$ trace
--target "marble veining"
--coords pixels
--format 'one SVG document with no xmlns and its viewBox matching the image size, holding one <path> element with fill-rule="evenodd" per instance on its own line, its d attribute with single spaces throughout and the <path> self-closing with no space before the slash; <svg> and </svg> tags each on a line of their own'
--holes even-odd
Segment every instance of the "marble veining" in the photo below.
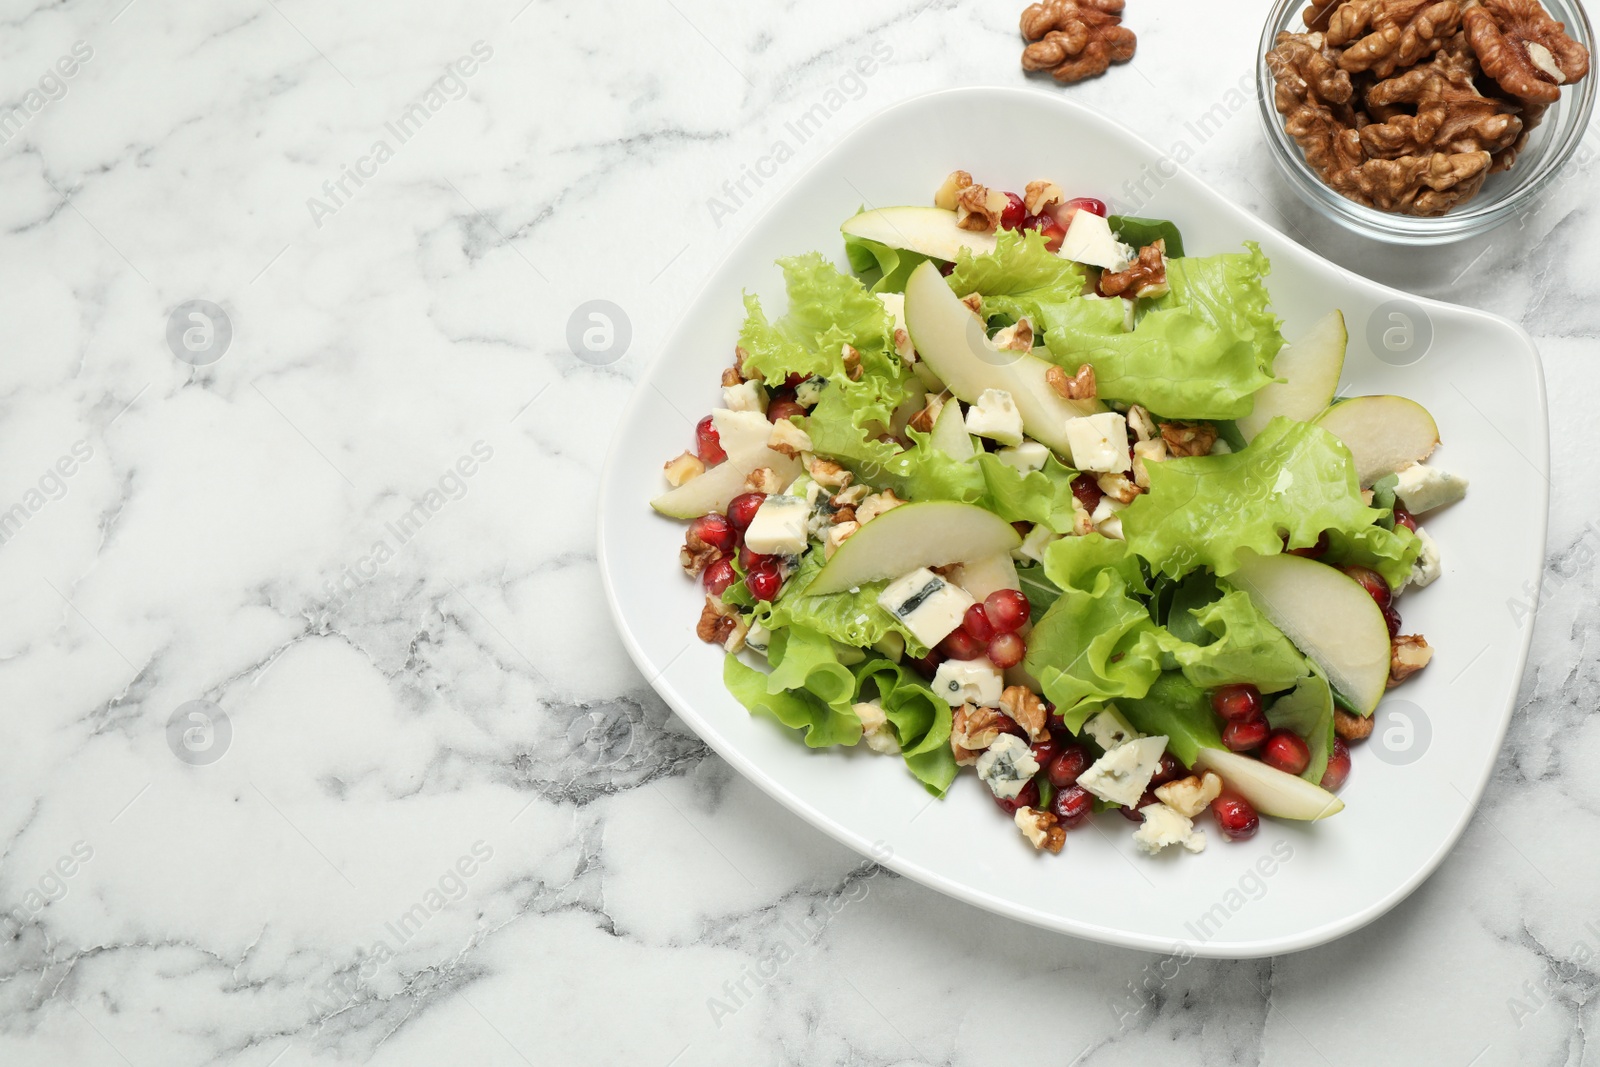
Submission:
<svg viewBox="0 0 1600 1067">
<path fill-rule="evenodd" d="M 1261 11 L 1129 0 L 1140 49 L 1134 64 L 1062 93 L 1120 115 L 1156 144 L 1187 143 L 1198 175 L 1334 260 L 1384 282 L 1500 312 L 1533 332 L 1546 359 L 1555 441 L 1549 567 L 1520 705 L 1479 815 L 1440 871 L 1390 916 L 1330 946 L 1273 960 L 1228 962 L 1134 953 L 1043 934 L 935 895 L 837 846 L 746 784 L 666 710 L 625 657 L 603 608 L 593 547 L 597 469 L 633 377 L 713 263 L 800 171 L 877 108 L 938 87 L 1022 83 L 1015 6 L 944 0 L 743 4 L 695 0 L 317 6 L 294 0 L 175 6 L 168 0 L 20 0 L 0 8 L 0 291 L 8 354 L 0 365 L 0 864 L 0 1062 L 8 1065 L 677 1064 L 1299 1063 L 1590 1064 L 1600 946 L 1596 669 L 1586 647 L 1597 621 L 1594 435 L 1597 243 L 1591 151 L 1524 219 L 1443 255 L 1377 249 L 1310 219 L 1261 152 L 1253 102 L 1228 104 L 1249 73 Z M 632 334 L 624 356 L 599 366 L 571 354 L 568 318 L 593 299 L 620 307 Z M 205 320 L 172 314 L 192 300 L 220 308 L 232 330 L 224 351 Z M 1507 522 L 1519 522 L 1516 485 L 1501 487 Z"/>
</svg>

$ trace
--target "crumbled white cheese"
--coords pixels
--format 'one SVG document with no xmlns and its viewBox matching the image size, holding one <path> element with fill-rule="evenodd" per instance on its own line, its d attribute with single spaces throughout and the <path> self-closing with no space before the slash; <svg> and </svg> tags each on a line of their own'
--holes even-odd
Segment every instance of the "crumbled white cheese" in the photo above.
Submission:
<svg viewBox="0 0 1600 1067">
<path fill-rule="evenodd" d="M 1104 750 L 1108 751 L 1122 744 L 1145 736 L 1133 728 L 1113 705 L 1108 705 L 1085 722 L 1083 730 L 1090 738 Z"/>
<path fill-rule="evenodd" d="M 1463 499 L 1469 484 L 1463 477 L 1418 462 L 1398 473 L 1395 494 L 1405 508 L 1413 514 L 1419 514 Z"/>
<path fill-rule="evenodd" d="M 1033 757 L 1028 743 L 1012 734 L 1001 734 L 978 758 L 976 768 L 978 776 L 987 784 L 996 797 L 1015 799 L 1029 780 L 1039 771 L 1039 765 Z"/>
<path fill-rule="evenodd" d="M 754 410 L 736 410 L 724 408 L 713 410 L 711 414 L 713 427 L 718 435 L 720 445 L 729 456 L 746 453 L 766 445 L 773 428 L 762 412 Z"/>
<path fill-rule="evenodd" d="M 1023 437 L 1023 420 L 1009 391 L 998 389 L 985 389 L 979 396 L 978 400 L 968 408 L 965 418 L 965 428 L 969 433 L 991 439 L 1005 445 L 1017 446 L 1021 444 Z"/>
<path fill-rule="evenodd" d="M 1164 735 L 1130 741 L 1111 749 L 1079 777 L 1078 784 L 1101 799 L 1127 807 L 1137 804 L 1157 770 L 1168 739 Z"/>
<path fill-rule="evenodd" d="M 760 381 L 754 380 L 723 388 L 724 406 L 735 411 L 758 412 L 765 413 L 767 405 L 767 395 Z"/>
<path fill-rule="evenodd" d="M 745 533 L 745 544 L 753 553 L 797 556 L 805 550 L 808 538 L 808 522 L 813 508 L 802 496 L 768 496 L 761 504 Z"/>
<path fill-rule="evenodd" d="M 1093 415 L 1073 418 L 1067 421 L 1065 431 L 1075 467 L 1080 470 L 1106 473 L 1130 470 L 1132 462 L 1129 450 L 1125 417 L 1118 412 L 1104 412 Z"/>
<path fill-rule="evenodd" d="M 1158 803 L 1144 806 L 1138 810 L 1143 817 L 1143 822 L 1133 836 L 1135 844 L 1143 851 L 1153 854 L 1170 845 L 1181 844 L 1191 852 L 1201 852 L 1206 845 L 1203 831 L 1195 832 L 1191 819 L 1163 804 Z"/>
<path fill-rule="evenodd" d="M 1002 672 L 986 659 L 963 660 L 947 659 L 940 664 L 931 685 L 933 691 L 953 707 L 966 703 L 987 707 L 998 707 L 1004 686 Z"/>
<path fill-rule="evenodd" d="M 1032 441 L 1025 441 L 1018 446 L 999 449 L 995 454 L 996 459 L 1024 474 L 1043 469 L 1049 456 L 1049 450 L 1042 444 Z"/>
<path fill-rule="evenodd" d="M 1419 553 L 1407 578 L 1406 587 L 1421 588 L 1427 586 L 1441 575 L 1441 559 L 1438 545 L 1422 526 L 1418 526 L 1415 532 L 1421 545 Z"/>
<path fill-rule="evenodd" d="M 1106 219 L 1087 210 L 1079 210 L 1073 215 L 1059 251 L 1062 257 L 1115 272 L 1125 270 L 1135 256 L 1134 249 L 1116 239 Z"/>
<path fill-rule="evenodd" d="M 1057 534 L 1041 523 L 1033 526 L 1028 535 L 1024 537 L 1019 547 L 1012 552 L 1013 557 L 1023 560 L 1037 562 L 1043 562 L 1043 554 L 1048 545 L 1061 538 L 1062 535 Z"/>
<path fill-rule="evenodd" d="M 927 568 L 918 568 L 890 584 L 878 597 L 878 604 L 892 614 L 925 646 L 932 648 L 959 626 L 966 611 L 976 602 L 967 592 L 950 584 Z"/>
<path fill-rule="evenodd" d="M 861 722 L 863 729 L 863 738 L 871 750 L 885 754 L 898 754 L 901 750 L 896 735 L 881 706 L 876 700 L 854 703 L 852 709 Z"/>
</svg>

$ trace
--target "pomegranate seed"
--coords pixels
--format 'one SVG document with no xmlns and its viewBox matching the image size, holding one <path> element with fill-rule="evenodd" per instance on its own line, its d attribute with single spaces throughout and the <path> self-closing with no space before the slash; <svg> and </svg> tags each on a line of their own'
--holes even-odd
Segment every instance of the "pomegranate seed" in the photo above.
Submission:
<svg viewBox="0 0 1600 1067">
<path fill-rule="evenodd" d="M 1100 504 L 1103 494 L 1096 481 L 1093 477 L 1087 474 L 1078 474 L 1071 483 L 1071 489 L 1079 505 L 1092 514 Z"/>
<path fill-rule="evenodd" d="M 697 537 L 703 542 L 723 554 L 732 553 L 736 540 L 736 533 L 728 519 L 719 514 L 709 513 L 696 519 L 690 524 L 689 533 L 691 537 Z"/>
<path fill-rule="evenodd" d="M 1067 727 L 1063 717 L 1055 707 L 1047 702 L 1047 728 L 1054 734 L 1062 735 L 1070 741 L 1071 732 Z"/>
<path fill-rule="evenodd" d="M 783 583 L 783 579 L 775 564 L 763 561 L 746 574 L 745 583 L 751 594 L 759 601 L 769 602 L 775 600 Z"/>
<path fill-rule="evenodd" d="M 1270 731 L 1269 725 L 1263 717 L 1250 720 L 1228 722 L 1222 731 L 1221 738 L 1225 746 L 1230 750 L 1236 752 L 1245 752 L 1256 748 L 1264 742 Z"/>
<path fill-rule="evenodd" d="M 798 371 L 788 374 L 785 380 L 785 388 L 791 391 L 795 389 L 805 380 L 806 376 Z"/>
<path fill-rule="evenodd" d="M 929 652 L 926 656 L 910 660 L 911 666 L 920 674 L 930 680 L 936 675 L 938 668 L 944 658 L 936 649 Z"/>
<path fill-rule="evenodd" d="M 1235 794 L 1225 792 L 1216 798 L 1211 805 L 1212 814 L 1216 818 L 1219 828 L 1224 835 L 1233 840 L 1244 840 L 1253 836 L 1259 827 L 1259 817 L 1253 807 L 1249 802 Z"/>
<path fill-rule="evenodd" d="M 1344 573 L 1356 581 L 1365 589 L 1381 609 L 1386 609 L 1390 606 L 1391 594 L 1390 587 L 1384 578 L 1375 571 L 1365 567 L 1356 565 L 1347 565 L 1341 568 Z"/>
<path fill-rule="evenodd" d="M 1317 542 L 1313 546 L 1293 549 L 1286 549 L 1287 553 L 1307 558 L 1316 559 L 1321 557 L 1328 551 L 1330 544 L 1328 535 L 1326 530 L 1319 535 Z"/>
<path fill-rule="evenodd" d="M 985 615 L 996 634 L 1002 635 L 1011 633 L 1019 629 L 1028 621 L 1030 610 L 1029 600 L 1020 590 L 1000 589 L 989 594 L 983 605 Z"/>
<path fill-rule="evenodd" d="M 731 500 L 727 509 L 726 516 L 735 531 L 741 534 L 747 529 L 761 505 L 766 498 L 763 493 L 753 492 L 738 495 Z"/>
<path fill-rule="evenodd" d="M 1260 691 L 1254 684 L 1240 683 L 1220 687 L 1212 691 L 1210 699 L 1213 710 L 1227 722 L 1240 722 L 1253 720 L 1262 716 L 1262 701 Z"/>
<path fill-rule="evenodd" d="M 702 574 L 702 580 L 705 588 L 711 595 L 720 596 L 735 580 L 737 576 L 731 562 L 726 559 L 718 559 L 708 565 Z"/>
<path fill-rule="evenodd" d="M 1263 744 L 1260 758 L 1264 763 L 1288 774 L 1297 776 L 1304 772 L 1310 761 L 1310 753 L 1306 742 L 1299 736 L 1286 728 L 1271 731 Z"/>
<path fill-rule="evenodd" d="M 987 644 L 959 627 L 947 636 L 938 646 L 940 652 L 949 659 L 968 660 L 977 659 L 985 654 Z"/>
<path fill-rule="evenodd" d="M 1021 197 L 1014 193 L 1006 192 L 1007 206 L 1003 209 L 999 225 L 1000 229 L 1016 230 L 1021 227 L 1026 216 L 1026 210 L 1024 202 Z"/>
<path fill-rule="evenodd" d="M 1030 753 L 1041 768 L 1048 768 L 1062 749 L 1062 741 L 1048 735 L 1044 740 L 1034 742 L 1030 747 Z"/>
<path fill-rule="evenodd" d="M 988 642 L 987 651 L 988 657 L 995 666 L 1003 669 L 1012 667 L 1021 663 L 1025 657 L 1026 647 L 1024 640 L 1015 633 L 1001 633 Z"/>
<path fill-rule="evenodd" d="M 1082 824 L 1092 811 L 1094 798 L 1088 791 L 1074 784 L 1058 791 L 1052 800 L 1050 810 L 1057 816 L 1060 825 L 1068 829 L 1074 828 Z"/>
<path fill-rule="evenodd" d="M 1401 624 L 1401 618 L 1397 609 L 1392 605 L 1384 609 L 1383 613 L 1387 629 L 1389 634 L 1392 639 L 1398 635 Z"/>
<path fill-rule="evenodd" d="M 1336 737 L 1329 758 L 1327 767 L 1320 781 L 1321 788 L 1336 793 L 1345 783 L 1351 771 L 1352 763 L 1348 745 L 1344 738 Z"/>
<path fill-rule="evenodd" d="M 698 422 L 695 429 L 697 456 L 708 466 L 718 464 L 726 459 L 726 454 L 720 444 L 720 437 L 713 425 L 712 416 L 708 415 Z"/>
<path fill-rule="evenodd" d="M 939 266 L 939 270 L 942 276 L 950 276 L 953 272 L 955 264 L 952 262 L 944 262 Z"/>
<path fill-rule="evenodd" d="M 1189 771 L 1170 753 L 1163 753 L 1158 769 L 1150 783 L 1150 789 L 1187 776 Z"/>
<path fill-rule="evenodd" d="M 1069 225 L 1072 215 L 1079 210 L 1086 210 L 1103 218 L 1108 216 L 1108 209 L 1106 203 L 1096 198 L 1084 197 L 1070 199 L 1056 209 L 1056 218 L 1064 225 Z"/>
<path fill-rule="evenodd" d="M 1078 779 L 1094 761 L 1086 747 L 1076 743 L 1067 743 L 1062 745 L 1057 755 L 1046 768 L 1046 774 L 1052 785 L 1059 789 L 1066 789 L 1075 785 Z"/>
<path fill-rule="evenodd" d="M 1417 524 L 1415 519 L 1410 512 L 1397 504 L 1393 510 L 1394 518 L 1397 525 L 1403 526 L 1415 533 L 1417 529 Z"/>
<path fill-rule="evenodd" d="M 1126 818 L 1133 822 L 1142 823 L 1145 818 L 1138 809 L 1161 802 L 1152 791 L 1147 790 L 1135 805 L 1128 807 L 1123 807 L 1118 810 Z"/>
<path fill-rule="evenodd" d="M 1025 740 L 1027 739 L 1027 731 L 1013 719 L 1002 713 L 998 712 L 994 726 L 1002 732 L 1011 734 Z"/>
<path fill-rule="evenodd" d="M 982 604 L 975 604 L 967 609 L 963 617 L 962 628 L 975 639 L 986 642 L 996 635 Z"/>
<path fill-rule="evenodd" d="M 1008 815 L 1012 815 L 1019 807 L 1036 807 L 1039 799 L 1039 789 L 1036 780 L 1030 779 L 1022 788 L 1015 799 L 1004 798 L 997 795 L 993 797 L 997 805 Z"/>
<path fill-rule="evenodd" d="M 1065 228 L 1053 217 L 1047 214 L 1032 216 L 1024 220 L 1023 228 L 1035 230 L 1044 237 L 1047 250 L 1053 252 L 1058 251 L 1066 235 Z"/>
<path fill-rule="evenodd" d="M 768 406 L 767 415 L 768 420 L 773 423 L 799 416 L 803 417 L 808 414 L 807 410 L 793 399 L 773 400 Z"/>
</svg>

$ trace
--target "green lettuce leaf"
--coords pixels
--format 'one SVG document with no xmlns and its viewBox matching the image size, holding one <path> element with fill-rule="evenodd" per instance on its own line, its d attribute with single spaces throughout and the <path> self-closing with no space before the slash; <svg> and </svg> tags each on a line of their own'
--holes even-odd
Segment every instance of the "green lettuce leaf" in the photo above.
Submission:
<svg viewBox="0 0 1600 1067">
<path fill-rule="evenodd" d="M 1100 398 L 1135 402 L 1171 418 L 1233 419 L 1251 413 L 1254 392 L 1274 380 L 1272 364 L 1283 342 L 1276 317 L 1267 310 L 1268 294 L 1263 280 L 1270 266 L 1256 245 L 1246 252 L 1170 260 L 1168 274 L 1170 293 L 1149 302 L 1130 333 L 1125 326 L 1124 301 L 1075 296 L 1070 299 L 1038 302 L 1046 326 L 1044 338 L 1055 360 L 1071 371 L 1086 362 L 1094 366 Z"/>
<path fill-rule="evenodd" d="M 1196 609 L 1184 609 L 1206 632 L 1210 640 L 1196 645 L 1176 636 L 1178 608 L 1174 608 L 1168 630 L 1155 632 L 1157 645 L 1172 657 L 1186 679 L 1202 689 L 1243 682 L 1255 684 L 1264 694 L 1294 688 L 1309 672 L 1310 667 L 1289 639 L 1261 614 L 1245 592 L 1232 589 L 1214 601 Z"/>
<path fill-rule="evenodd" d="M 1053 454 L 1049 456 L 1043 469 L 1024 473 L 1005 463 L 992 453 L 981 452 L 976 457 L 986 488 L 985 506 L 1010 522 L 1025 521 L 1042 524 L 1055 533 L 1066 534 L 1071 533 L 1076 502 L 1071 485 L 1078 472 L 1062 464 Z"/>
<path fill-rule="evenodd" d="M 1134 596 L 1148 592 L 1137 561 L 1122 543 L 1094 534 L 1055 541 L 1046 551 L 1044 567 L 1048 578 L 1063 591 L 1044 613 L 1029 636 L 1025 668 L 1040 683 L 1044 693 L 1074 732 L 1107 700 L 1143 695 L 1161 672 L 1160 654 L 1152 638 L 1156 627 L 1143 603 Z"/>
<path fill-rule="evenodd" d="M 873 658 L 857 669 L 856 701 L 877 699 L 896 732 L 907 767 L 933 795 L 942 796 L 955 777 L 958 769 L 949 743 L 952 715 L 950 706 L 935 695 L 919 676 L 888 660 Z"/>
<path fill-rule="evenodd" d="M 799 568 L 786 583 L 778 599 L 771 607 L 763 624 L 770 630 L 791 627 L 817 634 L 849 646 L 867 648 L 878 646 L 890 632 L 900 634 L 913 657 L 924 656 L 928 651 L 896 617 L 878 604 L 877 597 L 887 585 L 887 581 L 868 583 L 854 592 L 808 596 L 805 591 L 825 563 L 822 552 L 813 550 L 803 557 Z"/>
<path fill-rule="evenodd" d="M 1044 238 L 1036 231 L 1003 231 L 997 233 L 997 247 L 992 253 L 976 254 L 967 249 L 961 253 L 948 280 L 949 287 L 961 298 L 978 291 L 983 297 L 983 309 L 986 317 L 1005 316 L 1014 321 L 1026 315 L 1040 329 L 1042 302 L 1056 303 L 1078 298 L 1083 289 L 1084 273 L 1078 265 L 1049 251 Z"/>
<path fill-rule="evenodd" d="M 860 739 L 862 725 L 846 703 L 841 710 L 807 689 L 785 690 L 771 688 L 769 675 L 749 666 L 730 653 L 724 660 L 724 683 L 732 695 L 752 713 L 769 715 L 787 727 L 803 731 L 805 744 L 812 748 L 826 747 L 838 744 L 853 745 Z M 831 688 L 834 679 L 824 669 L 818 676 L 821 685 Z"/>
<path fill-rule="evenodd" d="M 1414 533 L 1403 525 L 1396 524 L 1389 529 L 1376 525 L 1351 532 L 1330 531 L 1330 548 L 1323 558 L 1328 562 L 1338 565 L 1353 564 L 1367 567 L 1381 574 L 1392 589 L 1397 589 L 1407 578 L 1421 550 L 1421 541 Z"/>
<path fill-rule="evenodd" d="M 1134 728 L 1147 735 L 1168 737 L 1167 747 L 1174 757 L 1187 766 L 1191 766 L 1202 748 L 1223 748 L 1217 718 L 1210 705 L 1208 694 L 1178 672 L 1170 672 L 1159 676 L 1141 696 L 1118 700 L 1117 708 Z"/>
<path fill-rule="evenodd" d="M 1287 729 L 1306 739 L 1310 753 L 1310 762 L 1300 777 L 1314 784 L 1319 784 L 1325 771 L 1334 740 L 1333 696 L 1330 685 L 1321 675 L 1313 672 L 1291 692 L 1278 699 L 1266 712 L 1267 723 L 1275 729 Z"/>
<path fill-rule="evenodd" d="M 1158 239 L 1165 239 L 1165 250 L 1168 257 L 1175 259 L 1184 257 L 1184 247 L 1180 231 L 1172 221 L 1129 216 L 1112 215 L 1106 220 L 1117 239 L 1137 250 L 1149 245 Z"/>
<path fill-rule="evenodd" d="M 1288 532 L 1288 548 L 1312 547 L 1325 530 L 1370 540 L 1379 512 L 1363 503 L 1350 451 L 1335 437 L 1317 426 L 1277 417 L 1243 451 L 1229 454 L 1174 459 L 1148 465 L 1150 488 L 1120 514 L 1127 543 L 1156 570 L 1177 578 L 1202 565 L 1223 577 L 1237 568 L 1236 552 L 1247 547 L 1264 556 L 1284 550 L 1281 532 Z"/>
<path fill-rule="evenodd" d="M 769 322 L 756 296 L 745 294 L 747 319 L 740 336 L 747 372 L 761 376 L 770 385 L 780 385 L 790 373 L 822 376 L 832 380 L 845 377 L 839 350 L 847 342 L 861 353 L 864 373 L 892 376 L 901 361 L 892 354 L 892 321 L 884 305 L 855 278 L 840 271 L 819 254 L 814 252 L 778 260 L 785 277 L 788 299 L 787 312 L 775 322 Z"/>
</svg>

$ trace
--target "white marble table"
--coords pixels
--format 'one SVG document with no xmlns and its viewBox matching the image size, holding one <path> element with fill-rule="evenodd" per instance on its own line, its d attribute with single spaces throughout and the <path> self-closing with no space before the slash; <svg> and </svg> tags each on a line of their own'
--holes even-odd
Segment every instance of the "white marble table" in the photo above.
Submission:
<svg viewBox="0 0 1600 1067">
<path fill-rule="evenodd" d="M 1334 945 L 1271 961 L 1171 963 L 1036 932 L 955 903 L 861 862 L 744 783 L 666 712 L 625 658 L 603 608 L 593 551 L 595 477 L 630 382 L 709 267 L 785 184 L 853 124 L 898 99 L 952 84 L 1022 84 L 1014 3 L 673 0 L 333 6 L 286 0 L 175 4 L 172 0 L 16 1 L 0 13 L 0 91 L 22 104 L 0 143 L 0 510 L 12 516 L 0 548 L 0 908 L 0 1063 L 11 1065 L 587 1064 L 1216 1063 L 1576 1064 L 1589 1062 L 1600 945 L 1600 739 L 1593 726 L 1597 464 L 1593 460 L 1598 216 L 1586 165 L 1518 225 L 1443 255 L 1380 250 L 1313 223 L 1271 171 L 1245 98 L 1261 8 L 1130 0 L 1141 47 L 1135 65 L 1069 91 L 1164 145 L 1186 139 L 1199 175 L 1340 262 L 1388 282 L 1507 314 L 1540 339 L 1556 429 L 1550 576 L 1521 703 L 1483 808 L 1440 872 L 1388 917 Z M 568 315 L 594 298 L 619 304 L 632 326 L 626 357 L 595 367 L 569 353 Z M 172 331 L 168 312 L 193 299 L 224 308 L 232 339 Z M 620 729 L 613 751 L 582 743 L 592 714 Z M 1506 523 L 1526 522 L 1517 485 L 1502 485 Z M 821 102 L 828 115 L 799 138 L 794 124 Z"/>
</svg>

